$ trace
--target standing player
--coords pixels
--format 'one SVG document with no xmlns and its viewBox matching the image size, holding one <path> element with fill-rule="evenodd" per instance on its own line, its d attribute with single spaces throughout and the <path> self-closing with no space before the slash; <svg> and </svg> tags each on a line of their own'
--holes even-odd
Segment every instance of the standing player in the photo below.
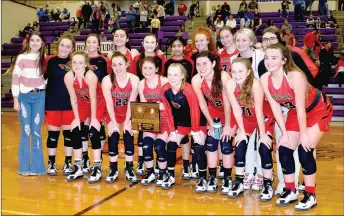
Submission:
<svg viewBox="0 0 344 216">
<path fill-rule="evenodd" d="M 73 146 L 72 147 L 70 125 L 74 118 L 69 96 L 68 91 L 64 83 L 64 77 L 70 68 L 70 55 L 75 47 L 75 40 L 71 35 L 61 36 L 58 42 L 57 50 L 57 54 L 46 57 L 45 62 L 45 72 L 44 76 L 47 80 L 45 108 L 46 118 L 46 122 L 48 129 L 48 133 L 47 144 L 49 161 L 47 171 L 47 175 L 57 175 L 55 158 L 56 154 L 56 150 L 61 129 L 63 130 L 65 155 L 65 160 L 63 170 L 63 175 L 69 175 L 72 171 L 72 165 L 71 165 Z"/>
<path fill-rule="evenodd" d="M 234 36 L 236 31 L 237 30 L 228 26 L 225 26 L 220 29 L 219 33 L 220 37 L 220 41 L 223 46 L 223 48 L 217 51 L 220 58 L 220 64 L 222 68 L 223 71 L 230 72 L 231 66 L 231 57 L 238 54 L 239 52 L 236 47 L 234 41 Z"/>
<path fill-rule="evenodd" d="M 326 95 L 316 89 L 308 83 L 305 75 L 295 65 L 291 59 L 290 52 L 288 48 L 279 44 L 273 44 L 268 47 L 265 53 L 265 65 L 269 72 L 265 73 L 260 80 L 265 94 L 271 106 L 274 116 L 280 127 L 282 132 L 279 142 L 279 157 L 283 171 L 285 183 L 286 187 L 277 201 L 276 204 L 280 206 L 285 206 L 293 202 L 297 201 L 297 194 L 294 181 L 295 163 L 293 155 L 294 150 L 300 145 L 302 145 L 298 148 L 299 158 L 304 176 L 305 186 L 304 198 L 295 206 L 295 210 L 307 210 L 316 207 L 317 203 L 315 195 L 316 160 L 313 154 L 317 144 L 324 133 L 328 131 L 333 111 L 333 107 Z M 288 107 L 289 109 L 286 122 L 284 123 L 281 105 Z"/>
<path fill-rule="evenodd" d="M 83 177 L 82 162 L 82 145 L 81 136 L 82 138 L 81 130 L 82 130 L 81 126 L 85 125 L 90 128 L 89 135 L 92 143 L 92 147 L 94 163 L 93 173 L 88 180 L 89 183 L 97 183 L 101 178 L 101 152 L 100 129 L 100 122 L 102 121 L 105 110 L 105 101 L 101 89 L 101 85 L 98 81 L 97 75 L 92 71 L 88 69 L 89 60 L 87 53 L 80 51 L 72 53 L 71 59 L 72 65 L 72 70 L 67 73 L 64 78 L 64 81 L 70 96 L 71 103 L 74 115 L 74 119 L 71 125 L 73 147 L 75 164 L 73 172 L 67 177 L 67 181 L 74 181 L 82 177 Z"/>
<path fill-rule="evenodd" d="M 113 183 L 118 177 L 118 153 L 119 131 L 120 123 L 123 127 L 124 135 L 123 133 L 126 158 L 125 171 L 126 179 L 131 182 L 136 182 L 138 181 L 133 170 L 133 158 L 134 152 L 133 133 L 131 127 L 131 119 L 130 102 L 135 102 L 138 95 L 138 88 L 139 80 L 137 76 L 127 72 L 127 70 L 129 63 L 126 57 L 122 53 L 115 51 L 111 59 L 113 72 L 105 77 L 102 82 L 103 93 L 105 98 L 108 115 L 106 121 L 108 127 L 109 139 L 110 173 L 106 180 L 107 183 Z"/>
<path fill-rule="evenodd" d="M 96 75 L 98 79 L 98 82 L 101 83 L 103 78 L 110 73 L 111 73 L 111 64 L 108 58 L 107 58 L 100 53 L 100 42 L 99 37 L 95 34 L 89 34 L 86 39 L 85 44 L 86 52 L 90 58 L 90 62 L 89 69 L 93 71 Z M 87 126 L 84 126 L 83 130 L 82 128 L 83 134 L 83 156 L 84 164 L 83 170 L 86 174 L 87 173 L 91 172 L 90 164 L 88 154 L 88 143 L 87 130 Z M 101 126 L 100 135 L 102 150 L 106 139 L 105 128 L 101 119 Z"/>
<path fill-rule="evenodd" d="M 169 142 L 167 148 L 167 161 L 169 176 L 162 182 L 162 188 L 167 189 L 171 188 L 175 183 L 174 171 L 176 162 L 176 152 L 179 144 L 182 144 L 183 170 L 182 175 L 182 179 L 190 179 L 189 166 L 190 146 L 188 142 L 184 143 L 180 141 L 186 137 L 188 141 L 188 136 L 190 133 L 193 135 L 195 148 L 203 148 L 205 136 L 205 133 L 200 131 L 200 112 L 197 98 L 191 85 L 186 82 L 187 77 L 187 73 L 183 65 L 176 63 L 172 63 L 168 68 L 168 78 L 169 82 L 163 86 L 163 93 L 171 108 L 175 127 L 178 133 L 174 135 L 170 135 Z"/>
<path fill-rule="evenodd" d="M 158 74 L 159 68 L 157 58 L 159 57 L 155 57 L 147 56 L 142 61 L 142 74 L 145 78 L 139 82 L 139 88 L 140 102 L 156 102 L 160 104 L 160 115 L 161 131 L 160 133 L 144 132 L 143 135 L 143 153 L 145 164 L 147 170 L 146 174 L 141 181 L 141 184 L 145 185 L 149 185 L 154 182 L 155 178 L 156 178 L 153 167 L 153 145 L 154 145 L 157 156 L 159 171 L 159 177 L 157 181 L 157 186 L 161 186 L 163 181 L 166 176 L 166 169 L 167 165 L 166 154 L 166 144 L 170 133 L 175 133 L 172 115 L 168 105 L 162 94 L 162 86 L 168 82 L 167 78 L 162 77 Z"/>
<path fill-rule="evenodd" d="M 236 170 L 236 180 L 233 187 L 228 192 L 229 197 L 235 198 L 242 194 L 244 190 L 243 184 L 246 152 L 249 136 L 251 136 L 255 129 L 258 128 L 260 133 L 258 150 L 261 155 L 264 179 L 264 187 L 260 196 L 260 200 L 264 201 L 271 200 L 273 194 L 272 185 L 272 162 L 272 137 L 274 125 L 274 118 L 269 103 L 264 100 L 264 93 L 258 80 L 254 76 L 251 66 L 251 62 L 247 59 L 241 58 L 237 58 L 232 63 L 232 69 L 231 71 L 233 79 L 228 80 L 226 84 L 226 92 L 232 107 L 233 113 L 235 117 L 239 131 L 235 138 L 236 154 L 235 160 Z"/>
<path fill-rule="evenodd" d="M 207 162 L 209 169 L 209 178 L 207 184 L 205 180 L 206 174 L 205 167 L 201 167 L 199 163 L 199 170 L 200 180 L 196 187 L 196 192 L 209 192 L 214 193 L 217 189 L 216 169 L 217 163 L 217 154 L 219 143 L 221 147 L 221 151 L 223 154 L 224 178 L 223 185 L 230 187 L 231 182 L 230 175 L 233 158 L 230 131 L 230 105 L 224 89 L 225 84 L 230 77 L 227 72 L 222 72 L 219 65 L 220 61 L 219 57 L 215 54 L 208 51 L 201 51 L 196 58 L 196 68 L 198 72 L 192 79 L 192 85 L 198 99 L 200 108 L 207 120 L 209 129 L 206 143 L 207 153 Z M 223 132 L 220 138 L 221 139 L 215 138 L 214 129 L 214 118 L 218 117 L 220 119 L 223 126 Z"/>
</svg>

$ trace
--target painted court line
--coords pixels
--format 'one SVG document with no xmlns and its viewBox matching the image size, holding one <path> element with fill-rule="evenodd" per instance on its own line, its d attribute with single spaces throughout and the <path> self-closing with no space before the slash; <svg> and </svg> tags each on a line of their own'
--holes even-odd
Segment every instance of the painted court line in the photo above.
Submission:
<svg viewBox="0 0 344 216">
<path fill-rule="evenodd" d="M 2 209 L 2 211 L 1 209 L 2 213 L 7 213 L 17 215 L 40 215 L 38 214 L 24 212 L 14 211 Z"/>
</svg>

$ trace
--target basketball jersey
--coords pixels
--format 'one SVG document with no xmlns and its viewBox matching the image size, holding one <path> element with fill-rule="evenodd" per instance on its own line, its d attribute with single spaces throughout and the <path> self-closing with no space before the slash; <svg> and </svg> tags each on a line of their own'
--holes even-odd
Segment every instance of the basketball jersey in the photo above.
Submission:
<svg viewBox="0 0 344 216">
<path fill-rule="evenodd" d="M 69 62 L 71 58 L 60 58 L 55 55 L 51 55 L 53 56 L 48 56 L 45 60 L 45 69 L 44 78 L 49 80 L 46 87 L 46 93 L 45 110 L 53 111 L 57 111 L 72 110 L 69 94 L 64 82 L 64 76 L 68 71 L 65 67 Z"/>
<path fill-rule="evenodd" d="M 223 71 L 230 72 L 231 70 L 231 57 L 238 54 L 240 52 L 236 49 L 233 53 L 229 54 L 228 54 L 227 50 L 224 48 L 221 53 L 218 53 L 218 54 L 220 58 L 220 63 L 222 70 Z"/>
<path fill-rule="evenodd" d="M 98 78 L 98 82 L 101 83 L 103 78 L 107 75 L 111 73 L 112 70 L 110 60 L 104 56 L 102 55 L 101 55 L 94 57 L 90 58 L 90 62 L 89 69 L 93 71 L 96 75 Z"/>
<path fill-rule="evenodd" d="M 86 82 L 85 81 L 85 73 L 82 78 L 81 83 L 81 87 L 78 79 L 75 75 L 74 79 L 74 83 L 73 84 L 74 88 L 77 98 L 78 106 L 90 106 L 91 104 L 90 99 L 89 88 Z M 101 85 L 98 81 L 96 91 L 97 101 L 104 99 L 101 87 Z"/>
<path fill-rule="evenodd" d="M 223 112 L 224 112 L 223 98 L 222 95 L 219 97 L 214 97 L 212 94 L 211 90 L 208 85 L 205 79 L 203 78 L 202 77 L 201 86 L 201 91 L 202 91 L 205 98 L 207 102 L 209 108 L 213 108 L 218 111 Z"/>
<path fill-rule="evenodd" d="M 268 77 L 268 89 L 272 97 L 275 101 L 279 103 L 283 106 L 289 109 L 296 109 L 295 97 L 294 90 L 290 87 L 286 77 L 286 74 L 284 74 L 281 86 L 279 89 L 275 89 L 272 82 L 272 77 L 270 74 Z M 316 95 L 316 89 L 308 83 L 308 94 L 306 99 L 307 103 L 306 104 L 306 108 L 310 106 L 314 100 Z"/>
<path fill-rule="evenodd" d="M 114 84 L 111 89 L 111 93 L 113 100 L 114 108 L 116 119 L 125 119 L 128 106 L 129 99 L 132 91 L 132 87 L 130 78 L 129 76 L 126 86 L 122 88 L 118 85 L 118 83 L 116 79 L 114 80 Z M 121 123 L 123 122 L 119 122 L 117 123 Z M 121 117 L 120 118 L 116 118 L 119 117 Z"/>
</svg>

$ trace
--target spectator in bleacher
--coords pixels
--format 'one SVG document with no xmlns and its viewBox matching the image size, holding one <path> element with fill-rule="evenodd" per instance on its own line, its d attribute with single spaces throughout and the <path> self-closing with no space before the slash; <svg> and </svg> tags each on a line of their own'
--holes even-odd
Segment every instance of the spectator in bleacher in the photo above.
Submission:
<svg viewBox="0 0 344 216">
<path fill-rule="evenodd" d="M 55 12 L 53 20 L 55 20 L 55 22 L 60 21 L 61 21 L 60 15 L 61 17 L 61 11 L 59 7 L 57 7 L 56 10 L 56 12 Z"/>
<path fill-rule="evenodd" d="M 236 20 L 234 19 L 232 14 L 231 14 L 228 19 L 226 23 L 226 26 L 228 26 L 232 28 L 236 28 Z"/>
<path fill-rule="evenodd" d="M 49 22 L 50 21 L 54 20 L 54 16 L 55 12 L 53 8 L 49 11 L 49 16 L 48 14 L 49 18 Z"/>
<path fill-rule="evenodd" d="M 318 16 L 314 23 L 315 23 L 315 28 L 317 29 L 321 28 L 325 28 L 325 23 L 322 21 L 320 16 Z"/>
<path fill-rule="evenodd" d="M 157 17 L 160 21 L 161 25 L 162 24 L 165 16 L 165 10 L 163 6 L 156 3 L 155 6 L 156 11 L 157 9 Z"/>
<path fill-rule="evenodd" d="M 68 20 L 70 17 L 70 13 L 67 8 L 66 5 L 61 13 L 60 18 L 62 20 Z"/>
<path fill-rule="evenodd" d="M 244 18 L 241 19 L 241 21 L 240 25 L 241 24 L 240 28 L 247 27 L 245 28 L 250 28 L 252 26 L 252 22 L 254 18 L 254 14 L 255 15 L 253 11 L 249 8 L 248 8 L 247 12 L 245 12 Z M 243 27 L 242 25 L 244 23 Z M 243 21 L 242 23 L 242 19 Z"/>
<path fill-rule="evenodd" d="M 284 28 L 292 30 L 292 26 L 289 22 L 288 19 L 285 19 L 283 25 L 282 26 L 282 30 Z"/>
<path fill-rule="evenodd" d="M 12 93 L 14 101 L 14 105 L 13 107 L 18 113 L 20 125 L 20 140 L 18 153 L 19 165 L 18 175 L 29 176 L 42 175 L 46 173 L 44 161 L 41 130 L 42 132 L 42 124 L 44 120 L 45 98 L 45 82 L 43 75 L 45 52 L 44 40 L 42 36 L 37 33 L 31 33 L 29 42 L 20 52 L 13 62 L 11 69 L 12 75 Z M 32 138 L 32 145 L 30 141 Z"/>
<path fill-rule="evenodd" d="M 309 28 L 315 28 L 315 21 L 313 17 L 313 15 L 311 15 L 307 18 L 306 23 L 306 27 Z"/>
<path fill-rule="evenodd" d="M 311 15 L 312 11 L 312 5 L 315 0 L 305 0 L 305 10 L 304 10 L 308 16 Z"/>
<path fill-rule="evenodd" d="M 94 11 L 96 6 L 94 0 L 89 1 L 91 2 L 91 5 L 90 5 L 92 9 L 92 13 Z"/>
<path fill-rule="evenodd" d="M 305 3 L 304 0 L 293 0 L 294 8 L 294 19 L 295 21 L 299 21 L 303 22 L 304 20 L 303 9 L 302 7 L 304 4 Z"/>
<path fill-rule="evenodd" d="M 31 23 L 27 23 L 29 24 L 25 27 L 24 28 L 23 33 L 25 34 L 33 32 L 32 31 Z"/>
<path fill-rule="evenodd" d="M 22 43 L 22 46 L 23 48 L 27 46 L 26 45 L 29 43 L 30 37 L 30 33 L 27 33 Z"/>
<path fill-rule="evenodd" d="M 212 9 L 209 15 L 208 16 L 206 22 L 208 27 L 209 23 L 214 23 L 215 19 L 214 19 L 216 12 L 216 7 L 214 6 L 212 6 Z"/>
<path fill-rule="evenodd" d="M 189 25 L 189 29 L 191 29 L 193 26 L 193 17 L 195 16 L 196 10 L 196 4 L 194 3 L 192 3 L 190 7 L 188 17 L 190 21 Z M 215 17 L 214 18 L 215 20 Z"/>
<path fill-rule="evenodd" d="M 274 25 L 273 20 L 272 19 L 268 19 L 267 23 L 267 27 L 275 26 Z"/>
<path fill-rule="evenodd" d="M 40 32 L 39 31 L 39 26 L 37 22 L 38 21 L 34 21 L 32 27 L 32 31 Z"/>
<path fill-rule="evenodd" d="M 320 46 L 322 44 L 319 44 L 315 43 L 314 48 L 315 58 L 318 59 L 319 57 L 320 50 L 324 47 Z M 317 35 L 316 35 L 318 40 L 320 41 L 322 40 L 322 36 L 320 31 L 318 31 Z"/>
<path fill-rule="evenodd" d="M 93 33 L 94 33 L 98 34 L 99 30 L 101 17 L 101 13 L 98 6 L 95 3 L 95 9 L 94 9 L 92 14 L 91 17 L 92 23 L 92 27 Z"/>
<path fill-rule="evenodd" d="M 84 24 L 84 29 L 87 29 L 87 26 L 90 21 L 90 18 L 93 12 L 93 10 L 90 4 L 88 3 L 90 2 L 86 2 L 82 7 L 82 13 Z"/>
<path fill-rule="evenodd" d="M 142 1 L 144 2 L 141 2 L 139 11 L 140 15 L 140 21 L 142 28 L 146 28 L 147 27 L 148 15 L 148 5 L 147 1 Z"/>
<path fill-rule="evenodd" d="M 181 0 L 179 5 L 178 8 L 178 12 L 179 16 L 185 16 L 187 9 L 187 7 L 183 0 Z"/>
<path fill-rule="evenodd" d="M 103 27 L 104 29 L 105 24 L 104 22 L 106 17 L 107 9 L 103 2 L 101 2 L 100 5 L 99 9 L 101 14 L 100 25 L 101 30 Z"/>
<path fill-rule="evenodd" d="M 331 45 L 331 41 L 327 41 L 324 48 L 320 50 L 319 57 L 320 65 L 318 74 L 319 78 L 318 80 L 321 82 L 319 86 L 320 86 L 323 88 L 325 88 L 328 84 L 328 79 L 334 75 L 332 72 L 331 67 L 337 64 L 336 59 L 333 52 Z"/>
<path fill-rule="evenodd" d="M 247 6 L 246 0 L 242 0 L 242 1 L 239 6 L 238 13 L 238 14 L 240 18 L 244 18 L 244 14 L 245 14 L 248 8 L 248 4 Z"/>
<path fill-rule="evenodd" d="M 338 10 L 340 11 L 344 11 L 344 0 L 339 0 L 338 3 Z"/>
<path fill-rule="evenodd" d="M 319 4 L 318 7 L 319 11 L 319 15 L 328 15 L 329 11 L 328 10 L 328 0 L 319 0 Z"/>
<path fill-rule="evenodd" d="M 114 25 L 115 25 L 114 16 L 111 16 L 108 22 L 108 28 L 107 32 L 110 34 L 112 34 L 114 31 L 115 30 Z"/>
<path fill-rule="evenodd" d="M 121 8 L 117 5 L 114 3 L 112 5 L 113 11 L 114 21 L 116 24 L 116 29 L 120 29 L 120 19 L 122 15 Z"/>
<path fill-rule="evenodd" d="M 165 5 L 166 10 L 165 8 L 166 15 L 167 14 L 171 16 L 175 15 L 174 14 L 174 5 L 172 1 L 173 0 L 168 0 L 168 3 L 166 4 Z"/>
<path fill-rule="evenodd" d="M 252 0 L 248 5 L 248 9 L 249 7 L 253 12 L 255 9 L 259 9 L 258 6 L 258 2 L 257 4 L 256 0 Z"/>
<path fill-rule="evenodd" d="M 217 5 L 216 11 L 215 12 L 214 21 L 218 18 L 216 17 L 220 17 L 218 16 L 222 17 L 221 10 L 221 5 Z"/>
<path fill-rule="evenodd" d="M 330 14 L 329 16 L 328 14 L 327 27 L 334 28 L 338 28 L 337 21 L 334 17 L 333 14 Z"/>
<path fill-rule="evenodd" d="M 39 22 L 43 22 L 43 17 L 45 14 L 45 10 L 44 12 L 43 7 L 40 7 L 40 9 L 37 13 L 37 14 L 39 21 Z"/>
<path fill-rule="evenodd" d="M 221 7 L 222 20 L 223 20 L 225 24 L 228 18 L 231 13 L 230 7 L 227 2 L 224 2 L 224 3 Z"/>
<path fill-rule="evenodd" d="M 49 6 L 47 5 L 45 5 L 45 11 L 44 9 L 45 15 L 48 15 L 50 10 L 49 11 Z"/>
<path fill-rule="evenodd" d="M 292 34 L 290 29 L 286 29 L 285 32 L 285 34 L 283 38 L 283 42 L 284 40 L 286 44 L 290 46 L 295 46 L 296 44 L 296 39 L 294 35 Z"/>
<path fill-rule="evenodd" d="M 255 35 L 260 28 L 262 24 L 262 19 L 257 15 L 259 14 L 255 14 L 254 17 L 253 21 L 251 23 L 251 27 L 255 33 Z"/>
<path fill-rule="evenodd" d="M 80 28 L 83 22 L 82 11 L 82 5 L 83 7 L 82 3 L 77 10 L 76 12 L 76 16 L 78 20 L 78 30 L 80 30 Z"/>
<path fill-rule="evenodd" d="M 214 24 L 216 31 L 220 31 L 218 30 L 221 29 L 224 25 L 224 21 L 219 17 L 217 17 L 217 18 L 214 23 Z"/>
<path fill-rule="evenodd" d="M 314 29 L 313 31 L 306 33 L 306 34 L 303 41 L 305 46 L 307 47 L 307 52 L 306 52 L 309 57 L 313 60 L 315 60 L 314 51 L 314 45 L 317 44 L 323 48 L 320 42 L 317 37 L 318 37 L 318 30 Z"/>
<path fill-rule="evenodd" d="M 135 32 L 134 28 L 135 29 L 136 11 L 133 7 L 133 5 L 130 5 L 129 8 L 130 9 L 126 12 L 127 16 L 127 21 L 128 29 L 130 33 L 134 33 Z"/>
<path fill-rule="evenodd" d="M 161 24 L 160 19 L 157 18 L 157 13 L 152 12 L 154 13 L 153 14 L 154 18 L 151 21 L 151 33 L 156 35 L 160 28 Z"/>
<path fill-rule="evenodd" d="M 339 81 L 339 87 L 342 87 L 342 85 L 344 82 L 344 50 L 342 50 L 340 56 L 340 57 L 336 65 L 336 72 L 334 76 L 334 77 L 338 77 Z"/>
<path fill-rule="evenodd" d="M 289 4 L 290 4 L 292 3 L 288 0 L 283 0 L 281 4 L 281 13 L 280 11 L 281 16 L 287 15 L 286 16 L 287 18 L 289 15 Z"/>
<path fill-rule="evenodd" d="M 102 42 L 107 42 L 107 37 L 106 37 L 104 32 L 101 32 L 99 37 L 99 41 Z"/>
</svg>

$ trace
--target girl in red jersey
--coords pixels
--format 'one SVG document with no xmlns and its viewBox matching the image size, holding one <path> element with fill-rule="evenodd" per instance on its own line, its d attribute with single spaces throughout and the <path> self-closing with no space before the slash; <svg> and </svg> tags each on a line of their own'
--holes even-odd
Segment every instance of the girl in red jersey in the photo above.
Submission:
<svg viewBox="0 0 344 216">
<path fill-rule="evenodd" d="M 205 179 L 206 175 L 205 167 L 201 167 L 199 163 L 199 170 L 200 180 L 196 187 L 196 192 L 209 192 L 213 193 L 217 191 L 217 186 L 216 172 L 218 148 L 220 142 L 221 150 L 223 154 L 224 178 L 223 184 L 228 188 L 231 183 L 230 175 L 233 158 L 230 131 L 230 105 L 224 89 L 225 84 L 230 77 L 227 72 L 221 71 L 219 66 L 220 60 L 218 56 L 208 51 L 201 51 L 196 58 L 196 66 L 198 73 L 192 78 L 192 85 L 197 96 L 200 108 L 207 120 L 209 129 L 206 143 L 207 153 L 207 162 L 209 169 L 209 178 L 207 183 Z M 219 118 L 223 126 L 223 131 L 220 140 L 215 138 L 214 129 L 214 118 Z"/>
<path fill-rule="evenodd" d="M 100 41 L 98 35 L 94 34 L 89 34 L 86 39 L 85 44 L 85 51 L 88 55 L 90 59 L 88 68 L 94 72 L 98 78 L 98 82 L 101 83 L 103 78 L 111 72 L 111 65 L 109 59 L 104 56 L 99 52 L 100 48 Z M 82 135 L 83 145 L 83 173 L 89 173 L 93 170 L 90 166 L 90 162 L 88 154 L 88 135 L 87 137 L 88 131 L 88 126 L 82 125 L 82 131 L 83 137 Z M 101 126 L 100 135 L 102 150 L 105 143 L 106 138 L 105 129 L 103 124 L 103 120 L 101 120 Z M 105 115 L 105 106 L 98 109 L 103 109 Z M 98 110 L 99 113 L 102 110 Z"/>
<path fill-rule="evenodd" d="M 235 55 L 239 53 L 239 52 L 236 47 L 234 41 L 234 35 L 236 31 L 235 27 L 234 29 L 228 26 L 225 26 L 221 28 L 219 32 L 220 38 L 221 43 L 223 47 L 222 49 L 218 50 L 218 54 L 220 58 L 220 64 L 222 68 L 223 71 L 230 72 L 231 60 L 230 58 Z"/>
<path fill-rule="evenodd" d="M 206 136 L 200 129 L 200 111 L 197 98 L 191 85 L 186 82 L 187 76 L 186 70 L 181 63 L 172 63 L 168 68 L 168 78 L 169 82 L 163 86 L 163 94 L 168 102 L 171 109 L 174 121 L 174 125 L 177 131 L 177 135 L 170 135 L 169 142 L 167 148 L 167 161 L 169 176 L 162 182 L 162 188 L 167 189 L 171 188 L 175 183 L 174 171 L 176 162 L 176 150 L 181 143 L 183 163 L 182 179 L 190 179 L 191 177 L 189 171 L 190 146 L 188 142 L 182 142 L 183 138 L 188 141 L 188 136 L 191 132 L 194 140 L 194 145 L 196 149 L 203 148 L 204 142 Z M 196 161 L 195 157 L 192 158 Z"/>
<path fill-rule="evenodd" d="M 101 178 L 101 152 L 100 129 L 100 122 L 102 121 L 104 113 L 105 101 L 102 93 L 101 86 L 95 73 L 87 68 L 89 63 L 88 55 L 84 52 L 78 51 L 72 54 L 71 58 L 72 66 L 72 70 L 67 73 L 64 78 L 64 81 L 70 96 L 71 103 L 74 115 L 74 119 L 71 124 L 72 138 L 75 164 L 73 172 L 67 177 L 67 181 L 74 181 L 82 177 L 83 177 L 82 164 L 82 142 L 81 125 L 87 125 L 89 128 L 89 135 L 92 143 L 92 147 L 94 163 L 93 173 L 88 180 L 89 183 L 97 183 Z"/>
<path fill-rule="evenodd" d="M 117 51 L 115 51 L 111 59 L 113 72 L 105 77 L 102 82 L 102 87 L 106 103 L 108 114 L 106 121 L 108 126 L 109 140 L 110 173 L 106 180 L 107 183 L 113 183 L 118 177 L 118 153 L 119 131 L 119 125 L 123 125 L 126 162 L 125 171 L 126 179 L 130 182 L 138 182 L 137 178 L 133 170 L 133 158 L 134 152 L 133 133 L 131 127 L 131 121 L 130 102 L 136 101 L 138 94 L 138 88 L 139 80 L 137 76 L 127 72 L 127 68 L 129 63 L 125 55 Z"/>
<path fill-rule="evenodd" d="M 71 35 L 61 36 L 58 42 L 57 50 L 57 54 L 49 56 L 45 58 L 45 67 L 44 78 L 48 80 L 46 90 L 46 100 L 45 104 L 46 122 L 48 129 L 48 133 L 47 144 L 49 161 L 48 162 L 47 175 L 57 175 L 56 163 L 55 161 L 56 151 L 61 128 L 63 131 L 65 151 L 65 160 L 63 168 L 63 175 L 68 175 L 73 171 L 71 163 L 73 148 L 71 138 L 70 125 L 74 118 L 69 96 L 67 89 L 64 83 L 64 77 L 70 66 L 70 55 L 75 47 L 75 40 Z"/>
<path fill-rule="evenodd" d="M 141 55 L 136 56 L 130 66 L 130 72 L 131 72 L 136 75 L 141 79 L 139 80 L 143 79 L 142 70 L 143 59 L 149 56 L 153 57 L 157 57 L 156 60 L 158 65 L 159 71 L 157 72 L 161 75 L 163 75 L 164 69 L 164 63 L 166 59 L 165 58 L 163 54 L 160 50 L 156 51 L 154 51 L 158 48 L 158 43 L 157 39 L 155 35 L 148 33 L 144 38 L 142 44 L 142 50 L 140 54 Z"/>
<path fill-rule="evenodd" d="M 156 102 L 160 103 L 160 109 L 161 131 L 159 134 L 148 132 L 143 132 L 143 153 L 145 164 L 147 170 L 146 174 L 141 181 L 141 184 L 145 185 L 149 185 L 154 182 L 155 178 L 156 178 L 153 167 L 153 143 L 157 154 L 158 165 L 159 169 L 159 177 L 156 183 L 160 187 L 166 175 L 166 168 L 167 164 L 166 159 L 166 144 L 169 137 L 168 137 L 171 132 L 175 134 L 175 131 L 173 123 L 173 119 L 167 103 L 162 94 L 162 86 L 168 82 L 167 78 L 159 76 L 158 73 L 159 69 L 158 64 L 157 57 L 145 57 L 142 61 L 142 74 L 145 78 L 139 82 L 139 87 L 140 102 Z"/>
<path fill-rule="evenodd" d="M 295 206 L 295 210 L 307 210 L 316 207 L 315 188 L 316 162 L 313 154 L 317 144 L 324 133 L 328 131 L 333 111 L 333 107 L 326 95 L 316 89 L 308 83 L 305 75 L 296 67 L 291 59 L 290 52 L 288 48 L 279 44 L 273 44 L 268 47 L 265 53 L 265 65 L 268 71 L 260 79 L 264 92 L 270 104 L 276 120 L 282 132 L 279 142 L 279 157 L 283 171 L 285 183 L 286 187 L 280 197 L 275 203 L 280 206 L 285 206 L 292 202 L 297 201 L 297 193 L 295 189 L 294 177 L 295 167 L 295 162 L 293 157 L 293 153 L 296 148 L 301 145 L 298 149 L 300 161 L 304 177 L 305 187 L 304 198 Z M 285 106 L 289 109 L 286 122 L 284 122 L 281 106 Z"/>
<path fill-rule="evenodd" d="M 264 100 L 264 93 L 258 80 L 254 76 L 251 66 L 251 62 L 247 59 L 242 58 L 238 58 L 233 61 L 231 71 L 233 79 L 228 80 L 226 84 L 226 92 L 232 107 L 233 113 L 239 130 L 235 138 L 236 154 L 235 160 L 236 170 L 236 180 L 233 186 L 228 192 L 228 196 L 232 198 L 236 198 L 245 191 L 243 185 L 245 162 L 248 140 L 256 128 L 258 128 L 260 133 L 258 150 L 261 156 L 264 178 L 264 186 L 260 196 L 260 201 L 266 201 L 271 200 L 273 194 L 272 185 L 272 162 L 272 137 L 274 125 L 274 120 L 272 111 L 268 102 Z"/>
</svg>

